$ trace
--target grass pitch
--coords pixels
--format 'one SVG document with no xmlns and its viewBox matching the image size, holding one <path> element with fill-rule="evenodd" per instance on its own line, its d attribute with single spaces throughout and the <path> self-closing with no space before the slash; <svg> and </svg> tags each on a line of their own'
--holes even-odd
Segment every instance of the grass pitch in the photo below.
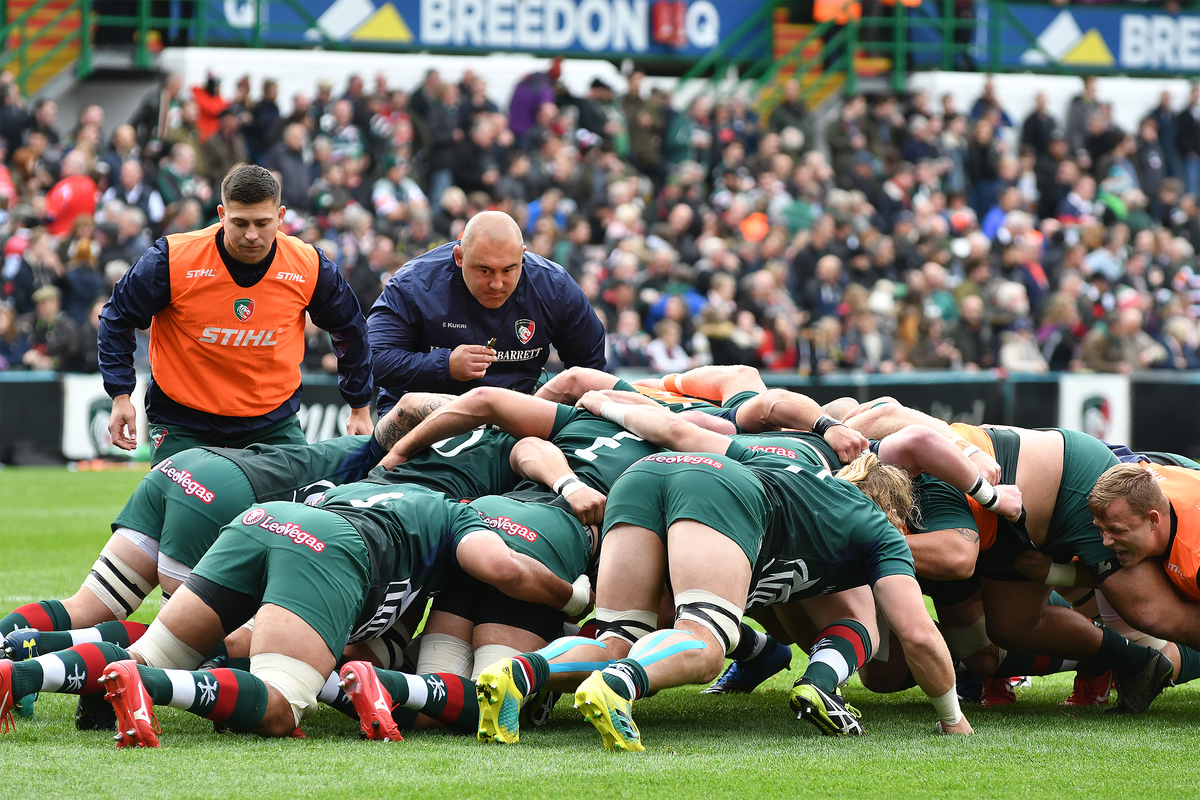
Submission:
<svg viewBox="0 0 1200 800">
<path fill-rule="evenodd" d="M 964 708 L 977 733 L 968 739 L 935 736 L 933 709 L 918 689 L 891 696 L 873 695 L 854 679 L 846 696 L 863 711 L 868 737 L 833 740 L 792 719 L 787 709 L 788 690 L 805 661 L 797 654 L 791 672 L 777 676 L 751 695 L 709 697 L 690 687 L 666 691 L 636 704 L 635 712 L 648 753 L 605 753 L 594 730 L 561 700 L 547 729 L 527 732 L 518 746 L 487 745 L 444 733 L 413 733 L 403 744 L 359 741 L 356 723 L 327 708 L 304 725 L 306 740 L 266 740 L 244 735 L 214 735 L 209 722 L 169 708 L 157 709 L 163 728 L 161 750 L 116 751 L 109 734 L 73 730 L 74 696 L 42 695 L 33 720 L 18 719 L 16 730 L 0 738 L 0 785 L 12 797 L 249 798 L 300 797 L 475 798 L 678 798 L 907 797 L 1186 798 L 1197 797 L 1200 689 L 1192 685 L 1169 690 L 1146 715 L 1114 718 L 1098 709 L 1068 709 L 1057 705 L 1070 691 L 1071 675 L 1035 679 L 1034 688 L 1019 691 L 1019 704 L 998 709 Z M 140 478 L 141 472 L 73 473 L 57 469 L 0 469 L 0 613 L 31 600 L 67 597 L 77 589 L 109 534 L 109 524 Z M 148 622 L 157 608 L 157 592 L 133 618 Z"/>
</svg>

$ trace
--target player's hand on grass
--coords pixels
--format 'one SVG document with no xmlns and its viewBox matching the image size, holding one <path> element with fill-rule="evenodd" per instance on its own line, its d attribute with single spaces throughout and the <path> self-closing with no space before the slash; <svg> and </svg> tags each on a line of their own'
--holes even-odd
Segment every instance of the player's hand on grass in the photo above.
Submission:
<svg viewBox="0 0 1200 800">
<path fill-rule="evenodd" d="M 128 394 L 114 396 L 108 429 L 113 445 L 125 450 L 135 450 L 137 443 L 136 412 Z"/>
<path fill-rule="evenodd" d="M 587 486 L 573 490 L 566 499 L 571 506 L 573 513 L 583 525 L 602 525 L 606 501 L 605 495 Z"/>
<path fill-rule="evenodd" d="M 1001 470 L 997 462 L 985 452 L 981 450 L 977 450 L 969 456 L 972 462 L 976 465 L 984 479 L 993 485 L 999 484 L 1002 479 Z"/>
<path fill-rule="evenodd" d="M 1020 518 L 1023 508 L 1023 499 L 1019 488 L 1014 485 L 1003 485 L 994 487 L 1000 495 L 1000 499 L 994 512 L 1012 522 L 1017 522 Z"/>
<path fill-rule="evenodd" d="M 452 379 L 458 381 L 465 381 L 483 378 L 488 368 L 497 358 L 495 350 L 484 345 L 476 345 L 464 344 L 454 348 L 449 358 L 449 371 Z"/>
<path fill-rule="evenodd" d="M 858 431 L 854 430 L 843 424 L 831 426 L 824 434 L 824 438 L 837 454 L 842 463 L 848 463 L 852 461 L 869 448 L 870 443 L 866 437 Z"/>
<path fill-rule="evenodd" d="M 965 735 L 969 735 L 973 733 L 973 729 L 966 717 L 962 715 L 959 722 L 952 725 L 939 720 L 936 724 L 939 732 L 948 735 L 958 734 Z"/>
</svg>

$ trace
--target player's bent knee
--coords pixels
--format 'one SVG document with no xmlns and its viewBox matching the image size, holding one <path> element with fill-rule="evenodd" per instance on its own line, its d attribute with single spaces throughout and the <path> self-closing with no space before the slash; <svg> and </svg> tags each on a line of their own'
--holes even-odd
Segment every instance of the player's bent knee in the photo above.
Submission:
<svg viewBox="0 0 1200 800">
<path fill-rule="evenodd" d="M 276 653 L 262 653 L 251 656 L 250 672 L 269 687 L 274 689 L 284 698 L 291 710 L 290 721 L 287 715 L 268 715 L 263 722 L 263 733 L 276 736 L 287 736 L 299 726 L 301 721 L 316 712 L 318 702 L 317 698 L 327 678 L 306 662 Z M 286 723 L 291 721 L 290 728 Z"/>
<path fill-rule="evenodd" d="M 445 634 L 431 633 L 422 635 L 416 670 L 418 674 L 437 673 L 451 673 L 465 678 L 471 676 L 474 663 L 474 657 L 470 644 L 464 640 Z M 486 666 L 492 662 L 487 662 Z"/>
<path fill-rule="evenodd" d="M 624 643 L 625 647 L 632 646 L 640 639 L 655 631 L 658 625 L 658 616 L 657 612 L 635 609 L 620 611 L 598 607 L 596 611 L 597 627 L 597 640 L 613 645 L 612 639 Z"/>
<path fill-rule="evenodd" d="M 706 629 L 712 634 L 722 649 L 721 655 L 729 655 L 740 641 L 740 626 L 743 609 L 731 602 L 709 591 L 693 589 L 678 593 L 675 598 L 676 610 L 676 622 L 689 621 Z"/>
<path fill-rule="evenodd" d="M 503 644 L 488 644 L 481 646 L 474 651 L 474 665 L 469 671 L 469 675 L 462 675 L 473 681 L 477 679 L 482 671 L 493 664 L 519 655 L 521 651 Z"/>
<path fill-rule="evenodd" d="M 130 653 L 139 657 L 139 661 L 147 666 L 163 669 L 195 669 L 203 659 L 203 655 L 178 639 L 161 621 L 155 620 L 139 640 L 129 648 Z"/>
<path fill-rule="evenodd" d="M 106 544 L 83 585 L 114 614 L 117 620 L 124 620 L 138 608 L 154 587 L 133 567 L 117 556 L 110 546 Z"/>
</svg>

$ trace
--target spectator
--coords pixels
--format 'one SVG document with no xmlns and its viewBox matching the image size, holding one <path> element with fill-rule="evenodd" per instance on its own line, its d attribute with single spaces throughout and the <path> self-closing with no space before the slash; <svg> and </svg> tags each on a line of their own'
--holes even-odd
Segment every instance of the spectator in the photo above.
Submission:
<svg viewBox="0 0 1200 800">
<path fill-rule="evenodd" d="M 1048 367 L 1047 362 L 1040 351 L 1036 337 L 1031 324 L 1027 319 L 1018 319 L 1010 329 L 1001 333 L 998 366 L 1011 372 L 1045 372 Z"/>
<path fill-rule="evenodd" d="M 83 153 L 73 150 L 66 155 L 63 160 L 60 180 L 51 188 L 46 197 L 47 231 L 53 236 L 61 236 L 69 231 L 74 220 L 81 215 L 91 216 L 95 214 L 98 190 L 94 180 L 87 174 L 87 161 Z"/>
<path fill-rule="evenodd" d="M 996 366 L 997 345 L 995 333 L 991 323 L 985 316 L 985 306 L 983 298 L 978 295 L 970 295 L 963 298 L 960 304 L 960 317 L 948 337 L 948 341 L 957 351 L 960 356 L 962 366 L 967 369 L 987 369 Z M 948 352 L 943 350 L 942 355 Z"/>
<path fill-rule="evenodd" d="M 99 371 L 98 334 L 100 315 L 108 299 L 107 295 L 96 297 L 89 306 L 86 318 L 79 328 L 80 353 L 74 370 L 83 373 L 94 374 Z"/>
<path fill-rule="evenodd" d="M 138 144 L 144 148 L 152 142 L 162 142 L 166 140 L 169 132 L 179 124 L 182 106 L 182 76 L 176 72 L 170 72 L 165 75 L 162 86 L 147 93 L 138 108 L 130 119 L 130 124 L 135 130 Z"/>
<path fill-rule="evenodd" d="M 199 177 L 196 172 L 197 162 L 195 149 L 191 145 L 184 143 L 178 143 L 171 148 L 170 158 L 160 167 L 158 187 L 160 194 L 167 205 L 172 205 L 186 198 L 198 200 L 203 206 L 208 206 L 212 199 L 212 191 L 207 181 Z"/>
<path fill-rule="evenodd" d="M 307 149 L 308 143 L 308 130 L 302 123 L 292 123 L 285 128 L 281 140 L 269 148 L 263 157 L 262 165 L 280 176 L 283 204 L 288 208 L 304 214 L 312 210 L 311 186 L 316 176 L 311 156 Z"/>
<path fill-rule="evenodd" d="M 48 285 L 40 288 L 32 294 L 36 310 L 23 321 L 28 336 L 29 348 L 22 357 L 22 361 L 30 370 L 53 370 L 74 371 L 79 365 L 81 350 L 80 336 L 78 326 L 61 308 L 61 293 L 57 287 Z"/>
<path fill-rule="evenodd" d="M 196 127 L 198 131 L 200 145 L 204 143 L 220 129 L 220 114 L 229 107 L 229 103 L 220 95 L 220 86 L 221 78 L 210 72 L 203 86 L 193 86 L 192 91 L 192 98 L 196 107 Z"/>
<path fill-rule="evenodd" d="M 1047 109 L 1047 98 L 1044 92 L 1038 92 L 1035 96 L 1035 108 L 1026 118 L 1022 126 L 1020 141 L 1022 145 L 1030 147 L 1039 155 L 1048 152 L 1052 134 L 1058 129 L 1057 122 Z"/>
<path fill-rule="evenodd" d="M 1000 189 L 1000 162 L 1001 152 L 994 141 L 995 129 L 990 119 L 985 117 L 979 119 L 974 123 L 967 149 L 965 172 L 971 187 L 969 204 L 978 216 L 982 217 L 993 205 Z"/>
<path fill-rule="evenodd" d="M 655 338 L 646 345 L 645 353 L 649 361 L 649 366 L 652 371 L 659 373 L 683 372 L 691 368 L 693 361 L 681 345 L 682 332 L 679 324 L 673 319 L 662 319 L 654 325 Z"/>
<path fill-rule="evenodd" d="M 630 308 L 620 312 L 616 317 L 616 329 L 606 336 L 606 355 L 609 369 L 632 368 L 640 368 L 649 367 L 650 361 L 645 349 L 651 339 L 642 329 L 641 317 L 636 310 Z"/>
<path fill-rule="evenodd" d="M 248 161 L 248 149 L 241 131 L 241 122 L 237 113 L 231 108 L 226 108 L 219 114 L 217 131 L 202 144 L 207 171 L 204 175 L 212 185 L 220 184 L 233 167 Z"/>
<path fill-rule="evenodd" d="M 1107 324 L 1099 324 L 1091 330 L 1082 342 L 1081 355 L 1083 366 L 1097 372 L 1128 374 L 1136 370 L 1143 370 L 1165 362 L 1168 357 L 1167 348 L 1155 341 L 1143 329 L 1143 313 L 1135 308 L 1128 308 L 1115 314 Z"/>
<path fill-rule="evenodd" d="M 141 150 L 138 144 L 135 129 L 130 125 L 119 125 L 113 132 L 108 151 L 101 157 L 100 162 L 97 166 L 104 179 L 103 183 L 109 188 L 118 182 L 122 163 L 133 160 L 138 161 L 141 156 Z"/>
<path fill-rule="evenodd" d="M 165 211 L 165 205 L 160 193 L 144 182 L 144 171 L 140 162 L 136 160 L 128 160 L 121 164 L 117 182 L 105 192 L 102 199 L 105 204 L 115 200 L 140 210 L 148 222 L 155 230 L 159 230 Z"/>
<path fill-rule="evenodd" d="M 1181 160 L 1182 172 L 1186 193 L 1200 198 L 1200 82 L 1193 82 L 1190 91 L 1188 104 L 1176 117 L 1176 145 Z"/>
<path fill-rule="evenodd" d="M 531 73 L 520 80 L 514 88 L 509 107 L 509 127 L 520 143 L 527 142 L 527 135 L 535 126 L 539 110 L 546 103 L 553 103 L 555 99 L 555 86 L 561 74 L 561 57 L 555 57 L 546 71 Z"/>
<path fill-rule="evenodd" d="M 23 358 L 29 347 L 29 337 L 23 326 L 18 325 L 18 315 L 11 304 L 4 302 L 0 304 L 0 371 L 21 369 L 25 366 Z"/>
<path fill-rule="evenodd" d="M 1099 105 L 1096 97 L 1097 81 L 1096 76 L 1085 76 L 1083 80 L 1083 92 L 1072 99 L 1068 109 L 1066 121 L 1066 139 L 1070 153 L 1077 154 L 1084 149 L 1087 135 L 1088 118 Z"/>
<path fill-rule="evenodd" d="M 802 98 L 799 81 L 791 77 L 784 84 L 783 97 L 779 104 L 773 109 L 768 120 L 768 130 L 780 135 L 781 139 L 787 138 L 796 142 L 795 147 L 787 149 L 797 152 L 813 148 L 811 125 L 811 116 Z"/>
</svg>

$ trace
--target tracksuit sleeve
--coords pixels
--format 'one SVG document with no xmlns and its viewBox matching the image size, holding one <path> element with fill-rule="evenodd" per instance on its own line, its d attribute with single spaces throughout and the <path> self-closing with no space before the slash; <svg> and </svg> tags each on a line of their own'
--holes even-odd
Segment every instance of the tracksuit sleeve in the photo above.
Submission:
<svg viewBox="0 0 1200 800">
<path fill-rule="evenodd" d="M 425 391 L 457 393 L 462 388 L 450 377 L 449 362 L 450 350 L 438 347 L 431 352 L 424 352 L 421 343 L 423 324 L 420 312 L 393 280 L 386 285 L 383 293 L 371 309 L 367 322 L 376 384 L 390 392 Z"/>
<path fill-rule="evenodd" d="M 101 311 L 98 328 L 98 361 L 106 392 L 112 397 L 132 393 L 137 383 L 133 357 L 136 346 L 136 330 L 150 327 L 154 315 L 170 303 L 170 277 L 166 239 L 160 238 L 134 265 L 114 287 L 111 298 Z"/>
<path fill-rule="evenodd" d="M 558 319 L 571 321 L 561 329 L 553 343 L 565 367 L 579 366 L 602 370 L 606 370 L 605 346 L 605 334 L 603 326 L 582 290 L 570 277 L 566 276 L 559 293 L 559 307 L 563 310 Z"/>
<path fill-rule="evenodd" d="M 367 340 L 366 323 L 357 300 L 337 265 L 318 250 L 320 263 L 316 288 L 308 308 L 309 313 L 316 325 L 330 333 L 333 349 L 338 361 L 338 383 L 340 392 L 352 409 L 369 405 L 374 391 L 370 350 Z"/>
</svg>

